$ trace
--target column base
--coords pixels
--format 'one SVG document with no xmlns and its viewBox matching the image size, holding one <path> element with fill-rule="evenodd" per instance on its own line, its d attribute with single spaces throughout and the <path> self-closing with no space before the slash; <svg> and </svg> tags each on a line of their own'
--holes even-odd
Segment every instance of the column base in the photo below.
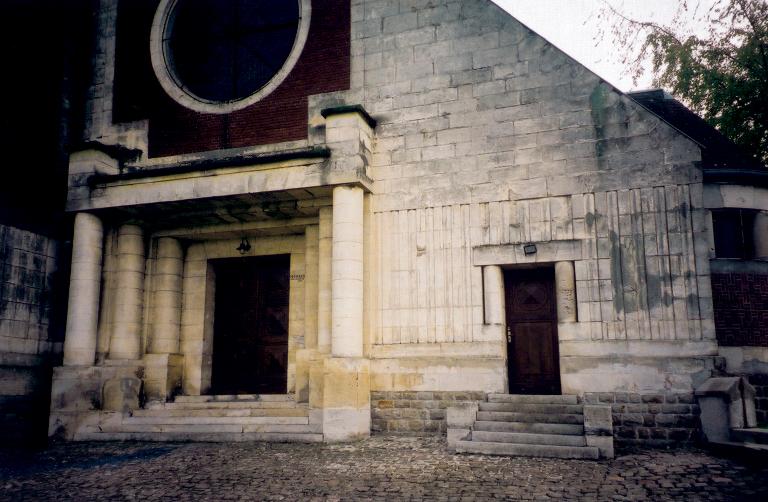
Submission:
<svg viewBox="0 0 768 502">
<path fill-rule="evenodd" d="M 308 370 L 309 370 L 309 408 L 315 410 L 322 410 L 323 406 L 324 378 L 324 367 L 325 359 L 329 355 L 322 353 L 318 353 L 318 358 L 310 363 Z"/>
<path fill-rule="evenodd" d="M 136 382 L 143 371 L 138 361 L 122 361 L 121 364 L 106 366 L 67 366 L 57 367 L 53 370 L 51 394 L 51 406 L 48 435 L 71 440 L 83 422 L 108 407 L 112 408 L 116 406 L 114 397 L 123 386 L 129 391 L 136 388 Z M 121 381 L 129 382 L 126 386 L 114 384 Z M 118 407 L 123 408 L 125 403 L 123 399 Z"/>
<path fill-rule="evenodd" d="M 371 419 L 370 404 L 370 360 L 359 358 L 326 358 L 323 365 L 322 382 L 322 408 L 324 441 L 329 442 L 339 442 L 360 440 L 370 436 Z"/>
<path fill-rule="evenodd" d="M 144 390 L 147 401 L 159 401 L 164 402 L 181 392 L 183 371 L 183 364 L 184 356 L 181 354 L 146 354 L 143 359 L 144 365 Z"/>
<path fill-rule="evenodd" d="M 312 366 L 317 364 L 320 355 L 316 349 L 301 349 L 296 352 L 295 369 L 295 398 L 297 402 L 306 403 L 310 402 L 310 383 L 312 379 L 311 374 L 311 370 Z"/>
</svg>

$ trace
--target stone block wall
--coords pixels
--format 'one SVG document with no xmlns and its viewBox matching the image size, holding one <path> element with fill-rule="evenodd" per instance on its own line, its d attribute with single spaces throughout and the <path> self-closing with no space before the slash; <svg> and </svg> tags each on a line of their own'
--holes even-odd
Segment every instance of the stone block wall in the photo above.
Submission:
<svg viewBox="0 0 768 502">
<path fill-rule="evenodd" d="M 700 410 L 692 393 L 587 393 L 580 400 L 585 404 L 611 405 L 613 415 L 614 437 L 617 443 L 626 445 L 637 444 L 662 446 L 677 443 L 697 442 L 700 437 Z M 485 401 L 485 392 L 444 392 L 374 391 L 371 395 L 372 431 L 413 435 L 445 434 L 446 428 L 446 408 L 462 402 Z M 768 378 L 763 390 L 768 392 Z"/>
<path fill-rule="evenodd" d="M 9 226 L 0 225 L 0 442 L 24 442 L 30 439 L 44 439 L 47 421 L 48 402 L 50 391 L 50 369 L 61 357 L 63 338 L 63 325 L 57 303 L 66 304 L 66 293 L 60 298 L 62 291 L 58 284 L 63 283 L 58 266 L 59 243 L 43 235 Z"/>
<path fill-rule="evenodd" d="M 461 402 L 477 401 L 486 399 L 483 392 L 419 392 L 373 391 L 371 396 L 372 432 L 400 433 L 415 435 L 423 435 L 444 434 L 446 430 L 446 409 Z"/>
<path fill-rule="evenodd" d="M 54 291 L 58 267 L 57 261 L 58 245 L 56 241 L 39 234 L 9 226 L 0 226 L 0 351 L 15 354 L 34 355 L 61 354 L 64 334 L 51 328 L 55 314 L 54 305 L 55 300 Z"/>
<path fill-rule="evenodd" d="M 610 404 L 613 412 L 614 437 L 618 444 L 628 444 L 663 445 L 673 443 L 696 442 L 700 437 L 700 410 L 692 393 L 618 393 L 585 393 L 584 398 L 585 404 Z"/>
</svg>

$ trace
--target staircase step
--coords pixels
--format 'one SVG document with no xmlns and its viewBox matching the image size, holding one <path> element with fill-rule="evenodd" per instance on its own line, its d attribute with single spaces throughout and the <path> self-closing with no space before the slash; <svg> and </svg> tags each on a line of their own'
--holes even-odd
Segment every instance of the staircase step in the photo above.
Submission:
<svg viewBox="0 0 768 502">
<path fill-rule="evenodd" d="M 472 431 L 472 441 L 483 442 L 508 443 L 546 445 L 569 446 L 586 446 L 586 437 L 579 435 L 545 434 L 525 433 L 494 432 L 485 431 Z"/>
<path fill-rule="evenodd" d="M 322 433 L 322 424 L 295 425 L 287 424 L 253 424 L 249 425 L 237 424 L 127 424 L 115 424 L 91 425 L 84 427 L 83 432 L 96 433 L 100 432 L 109 433 L 163 433 L 167 432 L 196 434 L 205 433 L 303 433 Z"/>
<path fill-rule="evenodd" d="M 152 409 L 141 409 L 133 411 L 133 417 L 240 417 L 304 417 L 308 416 L 308 410 L 304 408 L 200 408 L 196 409 L 176 408 L 156 408 Z"/>
<path fill-rule="evenodd" d="M 577 395 L 521 395 L 499 394 L 488 394 L 488 402 L 524 403 L 535 404 L 578 404 Z"/>
<path fill-rule="evenodd" d="M 319 443 L 323 441 L 323 435 L 318 433 L 282 433 L 260 432 L 242 432 L 238 433 L 224 432 L 201 433 L 187 432 L 163 432 L 159 433 L 147 432 L 82 432 L 75 435 L 75 441 L 158 441 L 163 442 L 167 441 L 176 442 L 248 442 L 252 441 L 275 442 Z"/>
<path fill-rule="evenodd" d="M 521 433 L 551 434 L 570 435 L 584 435 L 584 425 L 566 424 L 540 423 L 491 421 L 483 421 L 477 420 L 473 426 L 474 431 L 504 432 Z"/>
<path fill-rule="evenodd" d="M 287 401 L 212 401 L 208 402 L 180 402 L 164 403 L 161 409 L 213 409 L 217 408 L 224 409 L 266 408 L 301 408 L 306 409 L 308 405 Z M 156 405 L 153 409 L 159 409 Z"/>
<path fill-rule="evenodd" d="M 220 402 L 264 401 L 275 402 L 275 401 L 286 402 L 294 402 L 294 396 L 286 394 L 240 394 L 238 395 L 212 395 L 190 396 L 176 396 L 174 402 L 179 403 L 197 403 Z"/>
<path fill-rule="evenodd" d="M 517 412 L 523 413 L 546 414 L 583 414 L 583 405 L 544 404 L 493 402 L 494 403 L 481 402 L 479 405 L 479 411 Z"/>
<path fill-rule="evenodd" d="M 760 444 L 768 444 L 768 428 L 740 428 L 738 429 L 732 429 L 730 435 L 732 441 L 739 442 L 746 442 Z"/>
<path fill-rule="evenodd" d="M 582 414 L 560 414 L 556 413 L 552 414 L 540 413 L 526 413 L 483 411 L 477 412 L 477 420 L 482 421 L 497 421 L 518 422 L 541 423 L 574 424 L 583 425 L 584 419 Z"/>
<path fill-rule="evenodd" d="M 291 424 L 300 425 L 305 425 L 309 423 L 307 416 L 292 417 L 278 416 L 280 417 L 226 416 L 222 417 L 216 416 L 135 416 L 123 418 L 123 424 L 138 425 L 138 424 L 189 425 L 207 425 L 216 424 L 239 425 L 274 424 L 275 425 L 287 425 Z"/>
<path fill-rule="evenodd" d="M 473 453 L 491 455 L 526 456 L 531 457 L 542 457 L 576 459 L 599 459 L 599 450 L 595 447 L 587 447 L 526 444 L 506 443 L 471 441 L 457 441 L 455 448 L 456 452 L 461 453 Z"/>
</svg>

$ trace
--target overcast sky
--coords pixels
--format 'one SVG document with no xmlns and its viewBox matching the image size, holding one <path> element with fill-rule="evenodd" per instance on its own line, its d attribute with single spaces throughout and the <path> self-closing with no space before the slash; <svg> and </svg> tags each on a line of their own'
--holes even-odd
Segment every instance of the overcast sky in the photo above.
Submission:
<svg viewBox="0 0 768 502">
<path fill-rule="evenodd" d="M 599 22 L 597 15 L 601 5 L 601 0 L 493 0 L 534 31 L 543 36 L 553 44 L 585 65 L 601 77 L 623 91 L 638 89 L 646 89 L 651 87 L 651 75 L 649 71 L 634 85 L 630 76 L 625 71 L 611 39 L 595 40 L 599 32 Z M 674 15 L 680 0 L 613 0 L 612 4 L 633 18 L 668 23 Z M 711 4 L 713 0 L 701 0 L 705 7 Z M 691 28 L 700 27 L 702 23 L 692 23 Z"/>
</svg>

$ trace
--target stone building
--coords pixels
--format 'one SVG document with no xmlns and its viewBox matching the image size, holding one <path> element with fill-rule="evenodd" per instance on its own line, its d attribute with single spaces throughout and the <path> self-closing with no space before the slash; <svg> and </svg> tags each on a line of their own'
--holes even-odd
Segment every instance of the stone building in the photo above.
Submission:
<svg viewBox="0 0 768 502">
<path fill-rule="evenodd" d="M 583 430 L 588 405 L 602 403 L 612 433 L 621 440 L 686 441 L 697 438 L 699 422 L 693 389 L 715 373 L 765 373 L 768 276 L 762 259 L 768 255 L 766 173 L 664 93 L 623 94 L 487 0 L 298 0 L 279 4 L 256 1 L 100 0 L 84 146 L 70 156 L 67 209 L 74 217 L 72 269 L 63 365 L 54 371 L 50 433 L 73 439 L 352 440 L 377 432 L 444 432 L 446 407 L 453 402 L 481 402 L 477 419 L 508 422 L 486 432 Z M 716 234 L 719 228 L 741 238 L 740 246 Z M 538 416 L 525 418 L 515 430 L 513 411 Z M 585 445 L 569 438 L 555 446 Z"/>
<path fill-rule="evenodd" d="M 0 443 L 5 444 L 35 440 L 44 441 L 46 437 L 52 366 L 61 364 L 67 294 L 68 246 L 73 222 L 64 212 L 68 169 L 67 150 L 84 116 L 84 90 L 90 66 L 90 7 L 84 0 L 73 0 L 69 2 L 10 0 L 0 3 L 0 50 L 6 70 L 0 82 L 0 91 L 7 97 L 0 120 L 0 137 L 2 180 L 0 184 Z M 29 36 L 31 26 L 44 36 Z"/>
</svg>

